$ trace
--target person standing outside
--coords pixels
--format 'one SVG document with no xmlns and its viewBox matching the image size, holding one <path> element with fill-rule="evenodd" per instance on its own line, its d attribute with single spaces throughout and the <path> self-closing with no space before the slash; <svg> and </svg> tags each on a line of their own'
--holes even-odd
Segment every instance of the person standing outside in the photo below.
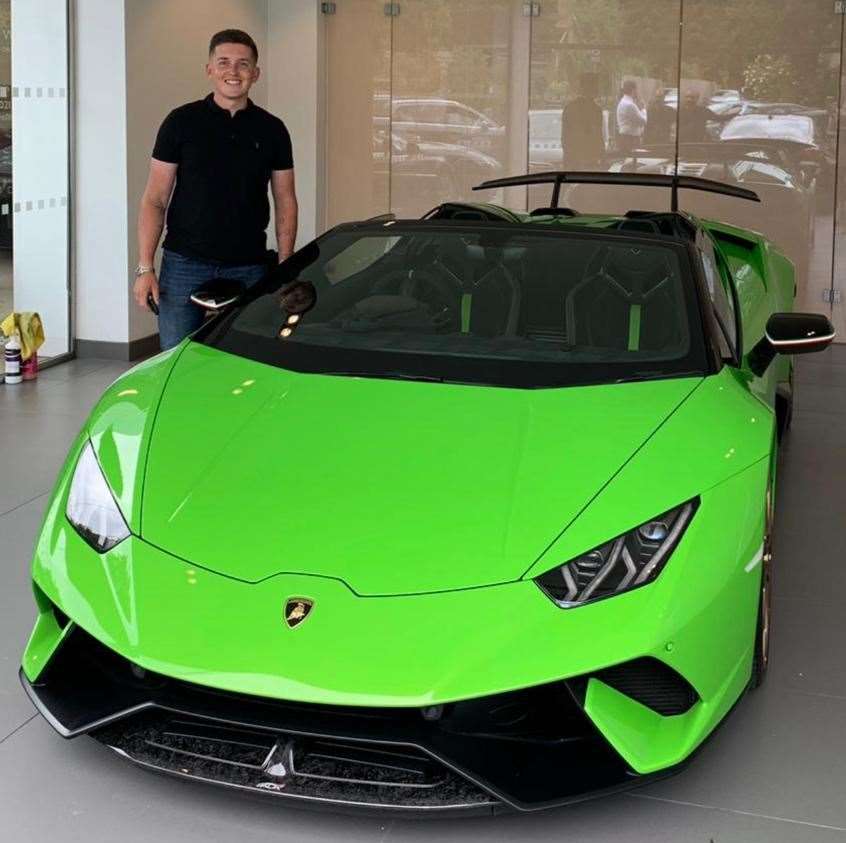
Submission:
<svg viewBox="0 0 846 843">
<path fill-rule="evenodd" d="M 565 168 L 570 170 L 591 171 L 599 170 L 605 153 L 602 131 L 603 118 L 602 111 L 596 101 L 599 90 L 599 76 L 594 73 L 583 73 L 580 78 L 579 95 L 565 106 L 562 113 L 561 140 Z"/>
<path fill-rule="evenodd" d="M 678 116 L 678 129 L 680 142 L 703 143 L 710 140 L 707 128 L 708 121 L 715 119 L 713 113 L 700 103 L 700 97 L 696 90 L 691 88 L 684 92 Z"/>
<path fill-rule="evenodd" d="M 241 281 L 247 288 L 261 279 L 267 270 L 266 230 L 269 222 L 268 183 L 274 201 L 276 242 L 280 262 L 292 254 L 296 237 L 298 208 L 295 190 L 292 147 L 289 133 L 281 120 L 254 104 L 247 95 L 260 76 L 255 40 L 243 31 L 230 29 L 216 33 L 211 39 L 206 73 L 212 84 L 212 92 L 204 99 L 178 107 L 166 117 L 159 130 L 154 147 L 148 180 L 140 205 L 138 228 L 139 263 L 132 293 L 139 307 L 147 308 L 149 295 L 158 307 L 161 349 L 170 349 L 202 324 L 205 312 L 190 301 L 190 295 L 218 277 Z M 154 258 L 166 219 L 167 228 L 159 277 L 155 273 Z"/>
<path fill-rule="evenodd" d="M 647 124 L 647 112 L 637 93 L 637 86 L 634 80 L 625 80 L 622 85 L 622 93 L 616 109 L 616 116 L 619 150 L 625 153 L 630 153 L 639 143 Z"/>
<path fill-rule="evenodd" d="M 653 99 L 647 110 L 647 124 L 643 141 L 647 144 L 671 144 L 675 142 L 676 121 L 677 111 L 665 103 L 665 90 L 660 86 L 656 91 Z"/>
</svg>

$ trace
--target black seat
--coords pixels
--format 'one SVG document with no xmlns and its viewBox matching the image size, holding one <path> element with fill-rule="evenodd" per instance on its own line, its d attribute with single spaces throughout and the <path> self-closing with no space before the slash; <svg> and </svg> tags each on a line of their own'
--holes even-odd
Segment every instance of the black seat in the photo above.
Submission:
<svg viewBox="0 0 846 843">
<path fill-rule="evenodd" d="M 568 341 L 572 344 L 630 351 L 661 351 L 677 347 L 681 340 L 671 268 L 663 250 L 631 245 L 602 246 L 583 279 L 568 294 L 565 301 L 565 310 Z"/>
</svg>

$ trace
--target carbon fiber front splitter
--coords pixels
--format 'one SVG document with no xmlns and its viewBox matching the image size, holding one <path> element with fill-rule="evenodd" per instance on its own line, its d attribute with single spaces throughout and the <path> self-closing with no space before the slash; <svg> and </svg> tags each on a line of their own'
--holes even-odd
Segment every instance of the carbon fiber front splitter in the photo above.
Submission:
<svg viewBox="0 0 846 843">
<path fill-rule="evenodd" d="M 676 768 L 649 776 L 635 775 L 586 717 L 570 684 L 562 682 L 427 709 L 346 707 L 306 704 L 225 692 L 143 671 L 75 626 L 34 684 L 21 672 L 23 686 L 42 715 L 65 738 L 87 733 L 139 765 L 167 773 L 304 803 L 430 814 L 445 811 L 471 812 L 507 809 L 530 811 L 566 804 L 639 785 L 674 772 Z"/>
</svg>

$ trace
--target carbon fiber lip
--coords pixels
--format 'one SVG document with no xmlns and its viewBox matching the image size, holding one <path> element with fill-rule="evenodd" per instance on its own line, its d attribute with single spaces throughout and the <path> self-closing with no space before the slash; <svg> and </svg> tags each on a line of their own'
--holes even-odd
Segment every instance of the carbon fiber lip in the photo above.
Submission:
<svg viewBox="0 0 846 843">
<path fill-rule="evenodd" d="M 355 807 L 379 811 L 411 811 L 425 814 L 442 811 L 491 812 L 501 802 L 419 750 L 394 744 L 388 747 L 354 743 L 344 740 L 310 739 L 287 734 L 246 730 L 158 711 L 96 731 L 92 736 L 125 758 L 147 769 L 254 793 L 339 808 Z"/>
<path fill-rule="evenodd" d="M 34 685 L 21 671 L 20 680 L 38 710 L 64 738 L 86 733 L 141 767 L 179 777 L 214 783 L 238 790 L 336 809 L 399 810 L 426 815 L 447 812 L 531 811 L 564 805 L 635 787 L 676 772 L 676 768 L 644 777 L 632 772 L 586 717 L 570 684 L 562 682 L 447 705 L 427 720 L 420 709 L 349 707 L 299 703 L 226 692 L 145 672 L 75 626 Z"/>
</svg>

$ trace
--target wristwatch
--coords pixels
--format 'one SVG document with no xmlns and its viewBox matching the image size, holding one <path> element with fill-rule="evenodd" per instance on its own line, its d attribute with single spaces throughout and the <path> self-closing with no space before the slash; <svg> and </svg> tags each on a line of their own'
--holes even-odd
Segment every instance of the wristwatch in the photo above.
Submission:
<svg viewBox="0 0 846 843">
<path fill-rule="evenodd" d="M 155 271 L 155 266 L 146 266 L 139 264 L 135 271 L 135 278 L 137 278 L 144 275 Z"/>
</svg>

